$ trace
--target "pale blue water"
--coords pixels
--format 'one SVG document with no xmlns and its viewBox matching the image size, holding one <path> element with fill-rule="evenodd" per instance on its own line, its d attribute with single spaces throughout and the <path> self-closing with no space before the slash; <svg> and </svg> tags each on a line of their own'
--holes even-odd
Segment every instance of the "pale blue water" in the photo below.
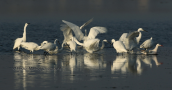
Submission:
<svg viewBox="0 0 172 90">
<path fill-rule="evenodd" d="M 15 1 L 9 0 L 8 1 L 2 0 L 0 4 L 0 37 L 1 35 L 0 44 L 0 72 L 1 70 L 0 79 L 0 90 L 36 90 L 40 89 L 45 90 L 49 89 L 52 90 L 58 89 L 63 90 L 92 90 L 99 89 L 103 90 L 112 89 L 123 90 L 127 89 L 136 90 L 171 90 L 171 73 L 172 65 L 171 59 L 172 49 L 170 48 L 172 44 L 172 20 L 171 16 L 172 14 L 172 2 L 169 0 L 107 0 L 59 0 L 56 1 L 52 0 L 47 1 L 43 0 L 41 2 L 37 0 L 29 1 L 25 1 L 19 0 Z M 24 25 L 27 22 L 32 23 L 27 28 L 27 42 L 35 42 L 39 44 L 45 40 L 52 42 L 57 38 L 61 43 L 63 40 L 63 35 L 60 29 L 60 24 L 63 24 L 61 20 L 65 20 L 80 26 L 92 17 L 94 21 L 84 28 L 88 30 L 94 26 L 103 26 L 107 28 L 109 32 L 96 36 L 101 40 L 106 39 L 110 41 L 114 39 L 118 40 L 122 33 L 131 31 L 135 31 L 139 28 L 143 28 L 149 32 L 142 32 L 142 37 L 140 43 L 152 37 L 155 42 L 163 45 L 165 47 L 159 47 L 157 56 L 151 55 L 137 55 L 117 56 L 114 48 L 109 48 L 110 44 L 105 44 L 105 48 L 99 52 L 94 54 L 90 54 L 80 48 L 76 54 L 71 55 L 70 51 L 65 49 L 63 52 L 56 55 L 50 55 L 44 56 L 42 51 L 35 51 L 34 54 L 30 54 L 27 50 L 20 49 L 25 52 L 18 53 L 12 50 L 14 44 L 14 40 L 19 37 L 22 37 Z M 158 63 L 163 63 L 162 65 L 158 65 Z"/>
</svg>

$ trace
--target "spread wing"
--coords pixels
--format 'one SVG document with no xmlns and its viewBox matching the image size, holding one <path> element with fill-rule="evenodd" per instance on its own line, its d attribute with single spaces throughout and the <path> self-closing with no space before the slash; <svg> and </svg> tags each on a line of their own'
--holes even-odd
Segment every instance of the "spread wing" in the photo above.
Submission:
<svg viewBox="0 0 172 90">
<path fill-rule="evenodd" d="M 93 18 L 91 19 L 85 23 L 81 26 L 80 25 L 80 30 L 81 30 L 86 26 L 93 21 Z"/>
<path fill-rule="evenodd" d="M 83 40 L 84 36 L 84 35 L 78 26 L 70 22 L 63 20 L 61 21 L 63 22 L 69 26 L 73 31 L 75 35 L 75 36 L 79 41 L 82 40 Z"/>
<path fill-rule="evenodd" d="M 135 37 L 136 37 L 140 34 L 139 33 L 138 31 L 134 31 L 134 32 L 129 33 L 127 37 L 129 39 L 133 39 L 134 41 Z"/>
<path fill-rule="evenodd" d="M 63 42 L 65 43 L 69 41 L 70 41 L 70 40 L 73 36 L 71 28 L 67 25 L 66 24 L 62 24 L 60 28 L 60 29 L 63 33 L 64 37 L 64 41 Z"/>
<path fill-rule="evenodd" d="M 119 41 L 123 41 L 127 38 L 128 34 L 129 33 L 123 33 L 119 39 Z"/>
<path fill-rule="evenodd" d="M 104 27 L 102 27 L 96 26 L 98 27 L 93 27 L 91 28 L 89 33 L 88 36 L 89 39 L 93 39 L 100 33 L 106 33 L 107 31 L 108 30 Z"/>
</svg>

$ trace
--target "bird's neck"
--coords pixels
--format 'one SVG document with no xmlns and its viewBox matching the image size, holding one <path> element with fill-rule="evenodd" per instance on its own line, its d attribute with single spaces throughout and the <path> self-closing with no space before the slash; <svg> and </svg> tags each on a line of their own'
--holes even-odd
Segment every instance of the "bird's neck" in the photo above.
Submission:
<svg viewBox="0 0 172 90">
<path fill-rule="evenodd" d="M 37 46 L 35 50 L 40 50 L 41 48 L 41 46 Z"/>
<path fill-rule="evenodd" d="M 83 46 L 84 44 L 79 42 L 78 40 L 74 39 L 75 42 L 79 45 Z"/>
<path fill-rule="evenodd" d="M 55 40 L 54 43 L 56 46 L 56 41 L 58 40 Z"/>
<path fill-rule="evenodd" d="M 139 32 L 139 36 L 137 37 L 136 38 L 137 43 L 138 45 L 142 36 L 141 32 Z"/>
<path fill-rule="evenodd" d="M 102 41 L 102 45 L 100 49 L 100 50 L 104 48 L 105 44 L 104 45 L 104 41 Z"/>
<path fill-rule="evenodd" d="M 65 43 L 62 43 L 61 49 L 59 49 L 59 51 L 60 53 L 63 49 L 63 47 Z"/>
<path fill-rule="evenodd" d="M 85 37 L 87 37 L 87 30 L 85 30 Z"/>
<path fill-rule="evenodd" d="M 154 49 L 151 51 L 157 52 L 159 46 L 157 44 Z"/>
<path fill-rule="evenodd" d="M 26 29 L 27 25 L 25 25 L 24 28 L 23 37 L 23 41 L 26 42 Z"/>
</svg>

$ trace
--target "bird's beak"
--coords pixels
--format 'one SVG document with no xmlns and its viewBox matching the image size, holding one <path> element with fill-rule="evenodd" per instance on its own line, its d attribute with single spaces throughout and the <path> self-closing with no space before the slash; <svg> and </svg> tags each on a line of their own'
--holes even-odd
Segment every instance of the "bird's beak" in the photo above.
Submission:
<svg viewBox="0 0 172 90">
<path fill-rule="evenodd" d="M 161 45 L 162 47 L 164 46 L 162 45 Z"/>
<path fill-rule="evenodd" d="M 26 23 L 29 25 L 31 23 Z"/>
<path fill-rule="evenodd" d="M 58 40 L 59 45 L 61 45 L 59 41 Z"/>
<path fill-rule="evenodd" d="M 145 30 L 144 30 L 142 31 L 149 32 Z"/>
<path fill-rule="evenodd" d="M 107 41 L 107 43 L 111 44 L 111 43 Z"/>
</svg>

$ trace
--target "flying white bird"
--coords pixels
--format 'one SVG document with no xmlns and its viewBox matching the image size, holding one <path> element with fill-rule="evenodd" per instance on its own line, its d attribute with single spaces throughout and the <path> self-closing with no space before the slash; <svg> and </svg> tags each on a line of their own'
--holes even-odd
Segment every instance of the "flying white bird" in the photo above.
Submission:
<svg viewBox="0 0 172 90">
<path fill-rule="evenodd" d="M 62 50 L 63 49 L 63 45 L 62 43 L 62 47 L 59 51 L 58 48 L 56 46 L 56 41 L 60 42 L 57 40 L 59 39 L 55 39 L 54 43 L 49 42 L 47 41 L 43 41 L 41 44 L 41 49 L 45 51 L 46 51 L 46 55 L 48 52 L 49 54 L 56 53 L 58 50 L 58 52 Z"/>
<path fill-rule="evenodd" d="M 127 50 L 125 46 L 122 41 L 115 41 L 115 39 L 112 39 L 111 41 L 113 44 L 114 49 L 116 49 L 116 52 L 119 53 L 127 52 Z"/>
<path fill-rule="evenodd" d="M 13 50 L 17 48 L 18 48 L 19 51 L 21 42 L 26 42 L 26 28 L 29 24 L 30 23 L 25 23 L 24 29 L 23 36 L 22 38 L 17 38 L 15 41 L 13 48 Z"/>
<path fill-rule="evenodd" d="M 144 48 L 146 50 L 153 47 L 154 41 L 153 43 L 152 36 L 151 38 L 144 41 L 140 46 L 140 48 Z"/>
<path fill-rule="evenodd" d="M 63 33 L 64 37 L 63 43 L 70 45 L 69 44 L 69 42 L 72 40 L 69 40 L 73 37 L 74 37 L 72 33 L 72 32 L 71 28 L 67 25 L 66 24 L 62 24 L 60 28 L 60 29 Z M 91 19 L 85 23 L 81 26 L 79 28 L 81 31 L 82 29 L 83 28 L 87 25 L 92 22 L 93 19 Z M 86 35 L 86 30 L 85 33 Z"/>
<path fill-rule="evenodd" d="M 141 31 L 145 31 L 145 30 L 143 30 L 142 28 L 139 28 L 138 30 L 130 33 L 124 33 L 121 35 L 120 39 L 118 40 L 123 41 L 124 44 L 127 50 L 130 51 L 133 50 L 134 48 L 136 48 L 137 45 L 139 44 L 141 37 L 142 36 Z M 146 31 L 147 32 L 147 31 Z M 137 37 L 138 36 L 138 37 Z"/>
<path fill-rule="evenodd" d="M 40 47 L 42 47 L 37 44 L 33 42 L 22 42 L 21 45 L 21 47 L 26 49 L 33 53 L 34 49 L 35 51 L 40 50 Z"/>
<path fill-rule="evenodd" d="M 145 50 L 141 51 L 141 53 L 146 54 L 152 54 L 156 55 L 157 53 L 158 48 L 159 46 L 163 46 L 164 45 L 156 44 L 155 48 L 152 50 Z"/>
</svg>

